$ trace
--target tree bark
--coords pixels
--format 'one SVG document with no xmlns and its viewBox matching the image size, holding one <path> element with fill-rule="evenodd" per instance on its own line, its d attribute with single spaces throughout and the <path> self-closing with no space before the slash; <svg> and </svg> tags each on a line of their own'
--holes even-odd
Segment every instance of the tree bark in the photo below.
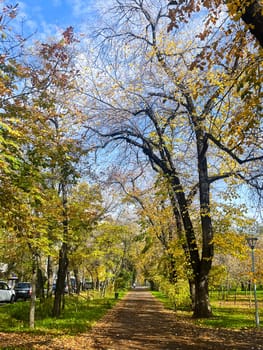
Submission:
<svg viewBox="0 0 263 350">
<path fill-rule="evenodd" d="M 255 1 L 251 1 L 250 5 L 245 7 L 244 11 L 242 11 L 242 16 L 241 16 L 244 22 L 248 25 L 249 25 L 249 29 L 252 34 L 258 41 L 261 47 L 263 48 L 263 8 L 262 1 L 257 0 Z"/>
<path fill-rule="evenodd" d="M 52 258 L 49 254 L 47 262 L 47 294 L 47 298 L 51 297 L 52 295 L 53 279 L 53 265 Z"/>
<path fill-rule="evenodd" d="M 81 283 L 79 275 L 79 271 L 78 268 L 76 268 L 74 269 L 75 283 L 75 290 L 76 288 L 75 292 L 78 294 L 80 293 L 81 287 Z"/>
<path fill-rule="evenodd" d="M 211 267 L 213 247 L 211 239 L 211 228 L 209 219 L 212 219 L 207 215 L 202 215 L 202 205 L 201 208 L 201 214 L 203 245 L 202 258 L 199 257 L 198 248 L 194 231 L 187 207 L 187 204 L 182 187 L 180 191 L 176 185 L 176 193 L 184 225 L 190 261 L 194 278 L 193 277 L 195 286 L 194 291 L 195 292 L 194 299 L 194 308 L 193 313 L 194 317 L 210 317 L 212 314 L 208 296 L 208 275 Z"/>
<path fill-rule="evenodd" d="M 60 250 L 59 257 L 59 267 L 57 277 L 55 295 L 54 303 L 53 308 L 53 317 L 59 317 L 61 313 L 62 308 L 64 291 L 67 272 L 68 262 L 67 252 L 68 248 L 67 244 L 64 241 Z"/>
<path fill-rule="evenodd" d="M 196 304 L 195 297 L 195 283 L 193 279 L 191 278 L 188 279 L 189 287 L 190 295 L 191 303 L 192 311 L 196 310 L 195 309 L 195 302 Z"/>
<path fill-rule="evenodd" d="M 200 275 L 195 276 L 194 280 L 195 288 L 194 287 L 195 293 L 194 308 L 193 317 L 198 318 L 206 318 L 211 317 L 212 313 L 212 311 L 211 306 L 209 301 L 208 282 L 208 277 L 207 273 L 202 273 L 201 271 Z"/>
<path fill-rule="evenodd" d="M 32 330 L 35 326 L 35 311 L 36 295 L 36 291 L 37 273 L 37 257 L 35 253 L 33 253 L 32 256 L 32 279 L 31 283 L 32 287 L 32 292 L 30 302 L 29 322 L 29 326 Z"/>
<path fill-rule="evenodd" d="M 168 252 L 167 256 L 168 258 L 168 270 L 169 282 L 173 284 L 176 284 L 178 279 L 177 272 L 176 263 L 176 259 L 175 259 L 173 254 Z"/>
<path fill-rule="evenodd" d="M 68 219 L 67 204 L 67 200 L 66 185 L 61 183 L 62 192 L 63 214 L 64 219 L 63 220 L 63 240 L 62 245 L 59 254 L 59 265 L 56 284 L 55 296 L 53 308 L 53 317 L 59 317 L 64 304 L 64 300 L 65 282 L 66 281 L 68 264 L 69 263 L 67 253 L 68 255 Z"/>
<path fill-rule="evenodd" d="M 43 301 L 45 298 L 45 289 L 44 291 L 45 277 L 44 278 L 43 273 L 42 271 L 38 266 L 37 271 L 37 279 L 36 294 L 40 299 L 40 301 Z"/>
<path fill-rule="evenodd" d="M 200 214 L 202 237 L 202 254 L 199 266 L 199 271 L 196 271 L 194 275 L 195 287 L 195 302 L 194 317 L 209 317 L 213 315 L 209 301 L 208 288 L 208 276 L 211 269 L 214 249 L 213 244 L 213 232 L 210 208 L 210 186 L 208 172 L 208 167 L 206 154 L 208 147 L 208 140 L 198 121 L 193 119 L 193 120 L 196 125 L 195 131 L 196 131 L 198 167 L 199 181 L 199 192 Z"/>
</svg>

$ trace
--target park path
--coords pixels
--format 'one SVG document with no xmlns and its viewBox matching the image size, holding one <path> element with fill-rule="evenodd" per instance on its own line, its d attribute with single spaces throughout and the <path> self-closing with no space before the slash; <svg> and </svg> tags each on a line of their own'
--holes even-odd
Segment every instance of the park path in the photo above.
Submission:
<svg viewBox="0 0 263 350">
<path fill-rule="evenodd" d="M 91 331 L 75 336 L 46 337 L 39 339 L 31 335 L 23 336 L 16 340 L 16 345 L 12 341 L 12 335 L 0 333 L 0 349 L 20 349 L 27 350 L 31 349 L 42 350 L 160 350 L 252 350 L 263 350 L 263 329 L 252 329 L 234 330 L 214 329 L 197 326 L 190 317 L 181 316 L 171 310 L 167 310 L 163 308 L 162 304 L 153 297 L 150 292 L 144 289 L 134 289 L 126 294 L 124 298 L 118 301 L 117 305 L 112 309 L 93 327 Z"/>
<path fill-rule="evenodd" d="M 174 311 L 164 309 L 161 303 L 153 297 L 151 293 L 144 289 L 134 289 L 127 294 L 103 319 L 94 326 L 91 332 L 75 338 L 76 343 L 68 347 L 63 342 L 52 348 L 59 350 L 63 349 L 72 350 L 82 349 L 89 350 L 195 350 L 249 350 L 263 350 L 263 332 L 256 330 L 248 330 L 236 331 L 205 328 L 196 326 L 192 319 L 178 316 Z"/>
</svg>

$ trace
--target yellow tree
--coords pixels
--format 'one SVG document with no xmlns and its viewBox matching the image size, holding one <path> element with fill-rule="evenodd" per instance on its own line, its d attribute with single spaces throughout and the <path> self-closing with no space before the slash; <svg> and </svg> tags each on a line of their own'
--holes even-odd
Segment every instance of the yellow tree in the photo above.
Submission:
<svg viewBox="0 0 263 350">
<path fill-rule="evenodd" d="M 208 10 L 206 21 L 206 31 L 202 35 L 206 35 L 211 31 L 213 27 L 216 27 L 216 23 L 222 13 L 228 9 L 231 20 L 236 23 L 238 28 L 238 23 L 241 18 L 244 22 L 244 26 L 240 26 L 236 34 L 237 38 L 243 32 L 251 32 L 262 48 L 263 46 L 263 16 L 262 12 L 263 6 L 261 0 L 249 0 L 245 1 L 233 0 L 224 1 L 220 0 L 196 1 L 191 0 L 187 1 L 180 1 L 168 0 L 169 11 L 169 15 L 171 19 L 171 23 L 169 25 L 168 30 L 170 30 L 174 27 L 180 26 L 180 23 L 185 22 L 189 22 L 192 15 L 204 8 Z M 223 29 L 225 37 L 226 42 L 232 33 Z"/>
<path fill-rule="evenodd" d="M 0 204 L 0 209 L 4 215 L 6 211 L 10 209 L 12 199 L 14 199 L 17 185 L 17 173 L 24 156 L 21 151 L 21 147 L 26 141 L 26 137 L 24 137 L 19 127 L 21 124 L 18 117 L 19 114 L 24 112 L 23 106 L 21 106 L 21 100 L 25 99 L 24 82 L 29 76 L 29 69 L 21 63 L 23 53 L 22 44 L 25 39 L 18 35 L 15 31 L 12 25 L 16 16 L 17 6 L 9 6 L 1 8 L 0 24 L 1 28 L 0 53 L 0 60 L 1 64 L 0 69 L 0 151 L 0 187 L 1 195 Z"/>
<path fill-rule="evenodd" d="M 93 261 L 94 271 L 94 275 L 96 276 L 97 286 L 101 288 L 103 293 L 105 293 L 106 287 L 115 288 L 116 293 L 120 289 L 126 288 L 131 286 L 133 277 L 133 268 L 134 270 L 132 255 L 131 257 L 132 245 L 137 244 L 134 240 L 136 232 L 133 225 L 123 222 L 123 223 L 113 220 L 108 220 L 101 223 L 93 233 L 93 242 L 90 257 Z"/>
<path fill-rule="evenodd" d="M 64 284 L 68 262 L 68 217 L 67 198 L 69 187 L 76 182 L 76 178 L 79 176 L 75 166 L 83 153 L 78 135 L 77 120 L 72 121 L 72 116 L 76 116 L 78 112 L 73 103 L 69 104 L 75 77 L 70 49 L 75 43 L 72 26 L 68 28 L 62 33 L 61 38 L 47 43 L 40 43 L 35 47 L 30 49 L 30 55 L 23 55 L 25 39 L 13 32 L 10 22 L 15 18 L 17 6 L 4 6 L 0 19 L 1 24 L 0 87 L 1 96 L 0 145 L 1 154 L 0 158 L 1 224 L 4 234 L 10 235 L 28 248 L 32 255 L 32 273 L 33 289 L 35 293 L 35 285 L 36 273 L 39 266 L 39 258 L 42 254 L 51 254 L 51 240 L 61 243 L 59 259 L 59 275 L 54 306 L 54 315 L 59 315 L 61 307 L 61 296 L 64 290 Z M 31 303 L 30 326 L 34 327 L 34 305 L 35 299 L 33 294 Z"/>
<path fill-rule="evenodd" d="M 263 19 L 262 12 L 263 6 L 261 1 L 250 0 L 246 1 L 238 1 L 234 0 L 226 1 L 217 0 L 205 1 L 193 1 L 169 1 L 169 10 L 168 14 L 171 20 L 167 29 L 175 34 L 177 33 L 179 28 L 185 30 L 189 29 L 196 17 L 200 18 L 201 24 L 196 28 L 195 35 L 199 40 L 197 49 L 193 51 L 192 64 L 188 67 L 191 69 L 197 66 L 202 69 L 209 68 L 216 65 L 227 67 L 233 70 L 237 70 L 237 75 L 232 77 L 232 83 L 234 87 L 239 93 L 240 97 L 247 103 L 247 106 L 258 106 L 254 113 L 254 117 L 257 123 L 262 114 L 261 104 L 262 94 L 261 88 L 262 84 L 262 57 Z M 240 61 L 243 61 L 243 69 L 237 69 Z M 250 123 L 253 123 L 250 112 Z M 247 63 L 244 63 L 245 56 Z"/>
<path fill-rule="evenodd" d="M 38 146 L 33 150 L 32 154 L 41 159 L 46 176 L 46 186 L 57 191 L 61 205 L 61 218 L 60 226 L 62 231 L 61 235 L 55 296 L 53 311 L 54 316 L 59 316 L 61 311 L 64 292 L 64 288 L 69 261 L 68 256 L 68 252 L 70 245 L 68 195 L 71 187 L 75 184 L 80 175 L 77 169 L 78 164 L 84 153 L 79 136 L 78 122 L 78 110 L 74 104 L 70 102 L 74 85 L 75 73 L 72 63 L 72 52 L 71 48 L 76 41 L 73 32 L 73 28 L 69 27 L 62 33 L 62 37 L 59 41 L 55 41 L 45 44 L 40 44 L 37 51 L 39 58 L 37 62 L 39 65 L 32 74 L 32 83 L 36 91 L 33 97 L 33 108 L 40 117 L 37 121 L 38 128 L 41 127 L 42 135 Z"/>
<path fill-rule="evenodd" d="M 80 183 L 71 190 L 69 197 L 68 211 L 69 223 L 69 267 L 73 270 L 76 283 L 77 292 L 80 293 L 81 283 L 80 272 L 87 263 L 86 257 L 90 255 L 89 245 L 92 240 L 91 237 L 93 232 L 106 213 L 106 209 L 103 205 L 103 201 L 100 189 L 98 185 L 90 186 L 86 183 Z"/>
<path fill-rule="evenodd" d="M 87 127 L 104 149 L 114 143 L 114 147 L 118 146 L 125 157 L 133 157 L 133 162 L 148 162 L 159 175 L 166 187 L 172 207 L 174 218 L 186 245 L 185 253 L 189 256 L 194 281 L 195 291 L 194 317 L 208 317 L 212 315 L 208 293 L 208 276 L 211 269 L 214 249 L 213 222 L 211 215 L 211 186 L 216 182 L 225 180 L 238 181 L 243 180 L 260 189 L 258 181 L 261 177 L 257 164 L 263 159 L 259 146 L 260 124 L 260 116 L 256 114 L 260 99 L 256 85 L 250 88 L 256 93 L 246 94 L 246 99 L 242 99 L 241 90 L 236 88 L 236 82 L 241 82 L 244 70 L 248 69 L 248 61 L 251 57 L 251 52 L 244 52 L 238 61 L 230 57 L 222 62 L 211 60 L 207 67 L 200 64 L 192 64 L 198 52 L 199 39 L 179 28 L 175 40 L 173 35 L 166 34 L 167 22 L 165 2 L 157 1 L 150 7 L 146 1 L 134 0 L 128 3 L 124 0 L 114 7 L 114 16 L 107 21 L 113 25 L 101 30 L 102 45 L 92 73 L 88 77 L 83 69 L 84 76 L 80 89 L 88 101 L 86 107 L 89 115 Z M 199 223 L 197 230 L 192 214 L 198 207 Z"/>
<path fill-rule="evenodd" d="M 175 222 L 173 215 L 173 211 L 166 188 L 165 184 L 157 179 L 152 185 L 152 187 L 141 188 L 136 185 L 134 177 L 136 178 L 135 174 L 128 174 L 124 177 L 119 175 L 119 176 L 115 173 L 114 183 L 120 185 L 121 190 L 124 192 L 124 201 L 131 203 L 135 206 L 137 214 L 139 218 L 139 224 L 141 228 L 141 238 L 145 245 L 142 249 L 142 255 L 148 251 L 153 246 L 159 246 L 153 250 L 159 249 L 161 253 L 159 254 L 161 261 L 165 261 L 166 269 L 162 272 L 171 284 L 176 284 L 177 280 L 177 269 L 181 262 L 178 265 L 173 253 L 173 249 L 178 242 L 180 242 L 181 222 Z M 154 278 L 152 282 L 148 275 L 148 280 L 154 284 Z M 132 179 L 129 183 L 128 178 Z"/>
</svg>

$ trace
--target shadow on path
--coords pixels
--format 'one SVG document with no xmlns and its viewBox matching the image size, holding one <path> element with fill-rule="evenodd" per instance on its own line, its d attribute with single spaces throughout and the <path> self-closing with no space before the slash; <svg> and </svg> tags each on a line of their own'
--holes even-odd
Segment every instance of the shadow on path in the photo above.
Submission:
<svg viewBox="0 0 263 350">
<path fill-rule="evenodd" d="M 170 310 L 164 310 L 162 304 L 153 297 L 147 290 L 140 289 L 136 289 L 129 292 L 105 318 L 95 326 L 92 332 L 93 345 L 90 349 L 105 350 L 124 350 L 128 349 L 147 350 L 205 349 L 216 350 L 225 349 L 263 349 L 263 332 L 255 334 L 261 339 L 254 339 L 259 346 L 250 343 L 251 337 L 247 333 L 245 337 L 242 332 L 223 330 L 215 330 L 198 327 L 190 320 L 185 320 L 182 318 L 177 318 L 176 313 Z"/>
</svg>

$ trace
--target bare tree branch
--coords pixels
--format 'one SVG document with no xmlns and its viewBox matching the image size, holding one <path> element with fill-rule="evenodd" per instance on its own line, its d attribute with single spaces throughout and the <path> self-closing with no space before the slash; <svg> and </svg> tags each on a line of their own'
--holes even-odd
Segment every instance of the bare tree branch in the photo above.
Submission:
<svg viewBox="0 0 263 350">
<path fill-rule="evenodd" d="M 229 148 L 225 146 L 216 138 L 211 134 L 209 133 L 207 133 L 207 138 L 211 140 L 216 146 L 225 152 L 230 156 L 236 161 L 240 164 L 248 163 L 249 162 L 261 160 L 263 159 L 263 154 L 262 156 L 252 157 L 247 158 L 242 160 L 238 156 L 234 154 L 234 152 L 229 149 Z"/>
</svg>

